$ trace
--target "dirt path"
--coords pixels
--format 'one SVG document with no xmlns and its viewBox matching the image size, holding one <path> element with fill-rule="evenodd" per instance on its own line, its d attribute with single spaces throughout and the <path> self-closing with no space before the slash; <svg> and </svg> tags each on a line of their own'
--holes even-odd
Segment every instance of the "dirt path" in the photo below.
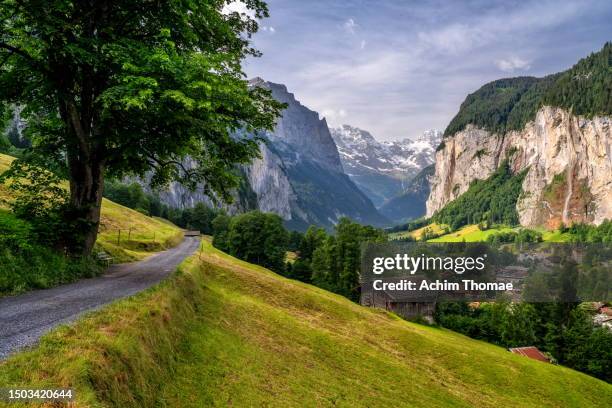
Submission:
<svg viewBox="0 0 612 408">
<path fill-rule="evenodd" d="M 58 325 L 73 321 L 83 313 L 97 309 L 113 301 L 139 292 L 157 283 L 173 272 L 180 263 L 199 248 L 199 237 L 187 237 L 181 244 L 174 248 L 159 253 L 139 262 L 111 266 L 105 274 L 97 278 L 85 279 L 69 284 L 49 289 L 29 292 L 21 295 L 0 299 L 0 360 L 21 348 L 34 344 L 41 336 Z"/>
</svg>

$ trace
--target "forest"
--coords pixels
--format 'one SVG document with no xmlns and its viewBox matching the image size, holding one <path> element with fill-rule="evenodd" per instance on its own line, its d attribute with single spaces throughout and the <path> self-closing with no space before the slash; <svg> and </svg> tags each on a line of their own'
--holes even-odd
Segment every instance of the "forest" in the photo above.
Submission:
<svg viewBox="0 0 612 408">
<path fill-rule="evenodd" d="M 469 124 L 497 133 L 522 129 L 526 123 L 534 119 L 538 109 L 545 105 L 565 108 L 577 115 L 591 117 L 595 115 L 612 113 L 612 77 L 609 70 L 612 63 L 612 42 L 607 42 L 601 50 L 581 60 L 569 70 L 541 78 L 529 77 L 521 77 L 501 79 L 489 83 L 467 96 L 455 117 L 451 120 L 444 133 L 445 137 L 461 131 Z"/>
</svg>

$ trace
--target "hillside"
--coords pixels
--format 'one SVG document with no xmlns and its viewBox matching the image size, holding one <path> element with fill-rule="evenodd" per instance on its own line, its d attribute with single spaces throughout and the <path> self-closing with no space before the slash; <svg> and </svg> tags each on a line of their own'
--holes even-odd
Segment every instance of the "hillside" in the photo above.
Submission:
<svg viewBox="0 0 612 408">
<path fill-rule="evenodd" d="M 520 225 L 532 228 L 556 229 L 562 224 L 585 223 L 598 225 L 612 217 L 612 166 L 609 147 L 612 142 L 610 119 L 612 112 L 612 43 L 606 43 L 601 50 L 580 60 L 570 70 L 542 78 L 523 77 L 498 80 L 485 85 L 473 94 L 468 95 L 446 130 L 444 138 L 436 153 L 436 166 L 431 182 L 431 191 L 426 205 L 428 218 L 440 212 L 451 202 L 466 193 L 476 180 L 485 180 L 495 174 L 503 163 L 508 163 L 511 173 L 524 176 L 514 206 Z M 471 219 L 445 222 L 450 223 L 479 222 Z M 488 208 L 481 208 L 478 212 L 482 215 Z"/>
<path fill-rule="evenodd" d="M 545 105 L 571 110 L 574 114 L 590 118 L 596 115 L 612 115 L 612 42 L 607 42 L 601 50 L 582 59 L 569 70 L 540 78 L 530 77 L 505 78 L 488 83 L 473 93 L 468 95 L 456 115 L 449 124 L 444 133 L 445 137 L 463 130 L 470 124 L 494 132 L 503 132 L 513 130 L 520 130 L 530 121 L 534 119 L 538 110 Z"/>
<path fill-rule="evenodd" d="M 169 406 L 193 407 L 212 406 L 359 406 L 479 407 L 608 406 L 612 403 L 612 385 L 562 367 L 546 364 L 512 354 L 501 348 L 444 330 L 406 322 L 388 313 L 359 306 L 341 297 L 311 286 L 283 278 L 264 269 L 235 259 L 218 251 L 206 242 L 200 255 L 185 263 L 178 274 L 157 288 L 97 312 L 70 328 L 64 328 L 47 335 L 38 347 L 0 364 L 0 383 L 43 386 L 70 386 L 76 388 L 77 406 L 132 407 Z"/>
<path fill-rule="evenodd" d="M 147 216 L 141 213 L 115 203 L 104 198 L 102 208 L 100 231 L 97 243 L 100 248 L 110 254 L 119 262 L 130 261 L 142 258 L 152 251 L 158 251 L 177 244 L 182 239 L 182 233 L 179 228 L 164 221 Z M 0 173 L 5 172 L 14 158 L 0 153 Z M 5 186 L 0 185 L 0 209 L 3 205 L 2 201 L 11 199 Z M 121 236 L 118 234 L 121 229 Z"/>
</svg>

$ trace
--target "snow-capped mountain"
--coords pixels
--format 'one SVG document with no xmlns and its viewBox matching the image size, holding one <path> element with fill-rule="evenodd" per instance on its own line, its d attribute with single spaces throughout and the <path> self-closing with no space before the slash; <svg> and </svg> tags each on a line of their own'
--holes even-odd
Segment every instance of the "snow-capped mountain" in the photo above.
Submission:
<svg viewBox="0 0 612 408">
<path fill-rule="evenodd" d="M 402 193 L 409 181 L 424 168 L 430 165 L 434 162 L 435 151 L 442 138 L 442 132 L 437 130 L 428 130 L 415 140 L 407 138 L 399 141 L 391 141 L 379 142 L 367 131 L 347 125 L 331 129 L 332 136 L 337 146 L 344 169 L 351 179 L 364 191 L 377 207 L 382 205 L 385 201 Z"/>
</svg>

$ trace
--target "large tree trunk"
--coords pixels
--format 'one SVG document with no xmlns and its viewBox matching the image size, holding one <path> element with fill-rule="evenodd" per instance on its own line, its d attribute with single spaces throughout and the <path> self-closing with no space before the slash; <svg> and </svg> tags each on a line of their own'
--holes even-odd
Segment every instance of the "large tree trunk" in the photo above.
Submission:
<svg viewBox="0 0 612 408">
<path fill-rule="evenodd" d="M 70 180 L 70 205 L 72 214 L 70 218 L 78 219 L 78 236 L 73 245 L 69 250 L 73 255 L 79 255 L 86 256 L 90 255 L 96 240 L 99 228 L 104 180 L 104 167 L 102 163 L 94 160 L 93 163 L 84 162 L 75 158 L 71 160 L 69 156 Z"/>
<path fill-rule="evenodd" d="M 66 240 L 67 249 L 71 255 L 89 256 L 92 252 L 97 236 L 99 228 L 104 181 L 105 165 L 104 149 L 97 144 L 93 135 L 98 131 L 93 124 L 92 105 L 84 103 L 78 110 L 73 97 L 67 94 L 60 94 L 60 114 L 66 126 L 68 143 L 67 150 L 67 161 L 69 171 L 70 191 L 70 206 L 69 211 L 66 215 L 67 221 L 71 224 L 74 234 Z"/>
</svg>

